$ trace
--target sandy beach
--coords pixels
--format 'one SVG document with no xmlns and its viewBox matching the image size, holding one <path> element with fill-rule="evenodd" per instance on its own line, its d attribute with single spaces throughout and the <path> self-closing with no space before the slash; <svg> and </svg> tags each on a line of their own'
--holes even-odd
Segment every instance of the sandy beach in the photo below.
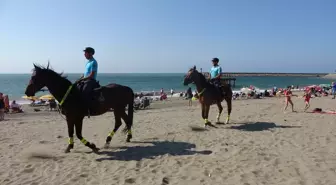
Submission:
<svg viewBox="0 0 336 185">
<path fill-rule="evenodd" d="M 200 106 L 197 101 L 190 108 L 187 101 L 175 99 L 164 102 L 155 102 L 150 109 L 137 111 L 134 116 L 133 142 L 125 144 L 125 138 L 120 129 L 114 137 L 110 149 L 101 149 L 101 154 L 94 154 L 75 138 L 75 149 L 69 154 L 63 153 L 67 143 L 68 134 L 65 120 L 56 112 L 43 111 L 34 113 L 31 108 L 25 107 L 26 113 L 7 115 L 6 121 L 0 122 L 0 185 L 7 185 L 39 185 L 60 185 L 91 184 L 95 185 L 126 184 L 158 185 L 165 184 L 244 185 L 331 185 L 336 184 L 336 114 L 303 113 L 304 104 L 303 98 L 293 97 L 297 113 L 281 111 L 284 105 L 283 98 L 272 98 L 253 100 L 239 100 L 233 101 L 233 108 L 230 125 L 219 125 L 215 128 L 201 129 L 203 125 Z M 114 127 L 113 113 L 110 112 L 98 117 L 85 118 L 83 132 L 83 136 L 88 140 L 94 142 L 99 148 L 103 146 L 107 135 Z M 312 98 L 310 110 L 316 107 L 332 110 L 336 102 L 329 97 Z M 214 122 L 218 110 L 216 106 L 212 106 L 209 119 Z M 227 103 L 223 102 L 224 112 L 221 121 L 225 121 Z"/>
</svg>

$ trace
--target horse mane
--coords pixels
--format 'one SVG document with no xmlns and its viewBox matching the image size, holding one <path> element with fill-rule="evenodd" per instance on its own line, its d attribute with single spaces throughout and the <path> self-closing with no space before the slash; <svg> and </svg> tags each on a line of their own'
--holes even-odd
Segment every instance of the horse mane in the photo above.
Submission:
<svg viewBox="0 0 336 185">
<path fill-rule="evenodd" d="M 48 73 L 56 75 L 61 77 L 67 79 L 67 77 L 68 76 L 64 75 L 64 72 L 58 73 L 53 70 L 52 67 L 49 67 L 49 62 L 47 66 L 48 67 L 42 66 L 44 65 L 36 64 L 34 62 L 34 66 L 39 69 Z"/>
<path fill-rule="evenodd" d="M 207 83 L 207 81 L 205 77 L 202 73 L 198 72 L 195 68 L 195 72 L 198 73 L 199 77 L 200 75 L 200 80 L 203 82 Z"/>
</svg>

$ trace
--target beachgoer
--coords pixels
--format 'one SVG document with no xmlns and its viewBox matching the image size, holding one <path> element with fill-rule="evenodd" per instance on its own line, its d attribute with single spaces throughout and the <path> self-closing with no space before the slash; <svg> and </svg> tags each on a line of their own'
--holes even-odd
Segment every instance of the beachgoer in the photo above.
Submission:
<svg viewBox="0 0 336 185">
<path fill-rule="evenodd" d="M 172 97 L 174 93 L 174 90 L 172 88 L 170 92 L 171 94 Z"/>
<path fill-rule="evenodd" d="M 161 96 L 164 92 L 163 88 L 161 88 L 160 92 Z"/>
<path fill-rule="evenodd" d="M 271 90 L 273 90 L 272 94 L 274 95 L 272 96 L 275 96 L 278 90 L 278 88 L 274 85 L 273 89 Z"/>
<path fill-rule="evenodd" d="M 334 82 L 332 82 L 332 92 L 333 98 L 331 99 L 335 99 L 336 93 L 336 83 Z"/>
<path fill-rule="evenodd" d="M 10 106 L 13 112 L 21 112 L 21 106 L 18 104 L 17 104 L 15 100 L 13 100 Z"/>
<path fill-rule="evenodd" d="M 303 96 L 304 98 L 305 105 L 304 112 L 307 111 L 307 110 L 310 106 L 310 102 L 309 104 L 311 96 L 311 91 L 309 90 L 305 92 Z"/>
<path fill-rule="evenodd" d="M 284 107 L 284 111 L 287 109 L 288 105 L 288 103 L 290 103 L 292 108 L 292 112 L 296 112 L 294 110 L 294 105 L 291 99 L 291 96 L 293 96 L 290 85 L 284 92 L 284 93 L 286 100 L 286 106 Z"/>
<path fill-rule="evenodd" d="M 189 106 L 192 106 L 192 100 L 193 96 L 192 91 L 190 86 L 187 90 L 186 94 L 187 98 L 185 98 L 189 100 Z"/>
<path fill-rule="evenodd" d="M 7 113 L 9 112 L 10 108 L 8 95 L 3 95 L 3 100 L 5 105 L 4 112 Z"/>
<path fill-rule="evenodd" d="M 3 93 L 0 93 L 0 121 L 3 121 L 4 120 L 5 104 L 3 96 Z"/>
<path fill-rule="evenodd" d="M 89 108 L 92 98 L 91 97 L 93 96 L 91 96 L 93 89 L 99 86 L 97 81 L 96 81 L 98 70 L 98 64 L 96 60 L 94 59 L 93 55 L 95 54 L 95 50 L 93 48 L 89 47 L 87 47 L 86 49 L 85 47 L 84 54 L 85 58 L 88 60 L 86 64 L 86 68 L 84 73 L 80 79 L 75 82 L 78 84 L 80 84 L 81 87 L 80 87 L 83 93 L 83 97 L 85 100 L 86 106 Z"/>
</svg>

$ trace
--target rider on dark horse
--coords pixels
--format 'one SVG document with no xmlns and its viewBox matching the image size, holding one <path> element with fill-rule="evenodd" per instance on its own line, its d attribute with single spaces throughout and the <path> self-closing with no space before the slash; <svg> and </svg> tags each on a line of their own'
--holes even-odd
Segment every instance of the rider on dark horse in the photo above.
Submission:
<svg viewBox="0 0 336 185">
<path fill-rule="evenodd" d="M 99 85 L 97 81 L 96 81 L 98 69 L 98 65 L 97 61 L 93 58 L 94 53 L 95 55 L 95 50 L 90 47 L 86 47 L 84 51 L 84 55 L 87 60 L 85 72 L 81 77 L 80 79 L 75 82 L 79 85 L 78 86 L 83 94 L 83 98 L 87 107 L 89 112 L 88 113 L 90 112 L 90 107 L 92 102 L 93 96 L 92 91 L 93 93 L 93 89 L 99 87 Z"/>
<path fill-rule="evenodd" d="M 217 58 L 213 58 L 212 60 L 213 66 L 210 70 L 210 82 L 213 84 L 222 92 L 221 87 L 221 78 L 222 68 L 217 64 L 219 63 L 219 59 Z"/>
</svg>

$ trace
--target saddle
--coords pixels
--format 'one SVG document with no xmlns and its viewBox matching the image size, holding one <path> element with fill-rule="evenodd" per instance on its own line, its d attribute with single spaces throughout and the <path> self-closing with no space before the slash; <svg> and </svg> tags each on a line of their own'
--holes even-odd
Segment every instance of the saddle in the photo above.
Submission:
<svg viewBox="0 0 336 185">
<path fill-rule="evenodd" d="M 209 83 L 214 86 L 217 91 L 224 97 L 225 96 L 225 92 L 223 90 L 223 85 L 219 82 L 214 81 L 210 81 Z"/>
<path fill-rule="evenodd" d="M 77 84 L 77 87 L 81 93 L 82 96 L 81 97 L 82 101 L 85 102 L 84 104 L 88 110 L 88 114 L 90 114 L 90 112 L 95 112 L 95 108 L 99 106 L 105 99 L 103 95 L 102 91 L 104 87 L 99 84 L 99 81 L 91 80 L 87 81 L 84 81 Z"/>
</svg>

